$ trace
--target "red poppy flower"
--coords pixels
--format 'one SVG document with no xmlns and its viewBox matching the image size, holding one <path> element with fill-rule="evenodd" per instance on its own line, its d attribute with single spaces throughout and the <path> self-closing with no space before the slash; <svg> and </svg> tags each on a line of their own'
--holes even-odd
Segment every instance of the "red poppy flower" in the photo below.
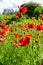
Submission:
<svg viewBox="0 0 43 65">
<path fill-rule="evenodd" d="M 5 25 L 3 28 L 5 31 L 8 31 L 8 26 Z"/>
<path fill-rule="evenodd" d="M 18 45 L 21 46 L 25 46 L 29 45 L 30 40 L 30 36 L 28 35 L 27 35 L 19 41 Z"/>
<path fill-rule="evenodd" d="M 43 20 L 43 17 L 41 17 L 40 20 Z"/>
<path fill-rule="evenodd" d="M 36 24 L 36 29 L 39 30 L 43 30 L 43 25 L 42 24 L 38 24 L 37 26 Z"/>
<path fill-rule="evenodd" d="M 6 33 L 4 29 L 2 29 L 1 34 L 1 35 L 5 35 L 5 33 Z"/>
<path fill-rule="evenodd" d="M 32 22 L 30 25 L 31 28 L 35 28 L 35 26 Z"/>
<path fill-rule="evenodd" d="M 21 18 L 22 17 L 22 13 L 21 12 L 17 12 L 16 14 L 16 18 Z"/>
<path fill-rule="evenodd" d="M 0 34 L 6 38 L 8 38 L 7 32 L 3 29 L 2 30 L 0 33 Z"/>
<path fill-rule="evenodd" d="M 4 24 L 0 24 L 0 27 L 3 29 L 8 30 L 8 26 Z"/>
<path fill-rule="evenodd" d="M 17 33 L 14 34 L 16 38 L 20 38 L 21 36 Z"/>
<path fill-rule="evenodd" d="M 8 38 L 8 34 L 6 34 L 2 36 L 6 37 L 4 38 Z"/>
<path fill-rule="evenodd" d="M 24 6 L 19 6 L 17 7 L 21 10 L 19 11 L 22 12 L 24 14 L 28 11 L 26 7 Z"/>
<path fill-rule="evenodd" d="M 35 28 L 35 25 L 33 23 L 29 24 L 31 23 L 26 24 L 28 25 L 28 28 Z"/>
<path fill-rule="evenodd" d="M 21 39 L 19 43 L 17 44 L 20 46 L 27 46 L 25 45 L 29 43 L 29 39 L 27 37 L 22 39 Z"/>
<path fill-rule="evenodd" d="M 7 38 L 9 36 L 7 34 L 8 30 L 8 26 L 4 24 L 0 24 L 0 26 L 2 29 L 2 31 L 0 31 L 0 35 L 1 35 Z"/>
<path fill-rule="evenodd" d="M 0 24 L 0 26 L 2 29 L 5 25 L 4 24 Z"/>
<path fill-rule="evenodd" d="M 30 23 L 27 24 L 28 28 L 32 27 L 30 25 Z"/>
</svg>

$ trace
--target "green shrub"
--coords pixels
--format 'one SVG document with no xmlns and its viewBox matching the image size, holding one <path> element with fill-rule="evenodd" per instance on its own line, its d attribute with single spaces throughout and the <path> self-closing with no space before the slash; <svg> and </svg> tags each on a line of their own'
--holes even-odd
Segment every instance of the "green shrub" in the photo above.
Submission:
<svg viewBox="0 0 43 65">
<path fill-rule="evenodd" d="M 42 8 L 40 7 L 36 7 L 34 11 L 34 15 L 37 19 L 39 15 L 40 14 L 42 13 Z"/>
<path fill-rule="evenodd" d="M 32 2 L 24 4 L 21 6 L 26 6 L 28 10 L 28 11 L 29 12 L 25 13 L 31 17 L 34 15 L 34 11 L 36 7 L 40 7 L 40 5 L 36 3 Z"/>
<path fill-rule="evenodd" d="M 28 12 L 26 13 L 31 19 L 34 15 L 35 16 L 37 20 L 39 16 L 39 14 L 43 13 L 43 7 L 39 4 L 34 2 L 30 2 L 30 3 L 23 4 L 22 6 L 26 6 L 28 10 Z"/>
<path fill-rule="evenodd" d="M 43 13 L 43 6 L 42 8 L 42 15 Z"/>
</svg>

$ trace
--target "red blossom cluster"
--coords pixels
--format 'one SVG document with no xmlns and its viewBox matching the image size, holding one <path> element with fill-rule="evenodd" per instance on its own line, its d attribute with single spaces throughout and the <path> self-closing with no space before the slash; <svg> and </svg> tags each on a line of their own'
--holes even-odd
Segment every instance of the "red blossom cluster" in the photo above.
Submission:
<svg viewBox="0 0 43 65">
<path fill-rule="evenodd" d="M 30 36 L 29 34 L 27 35 L 19 41 L 18 45 L 21 46 L 25 46 L 29 45 L 30 41 L 31 34 Z"/>
<path fill-rule="evenodd" d="M 18 44 L 16 42 L 12 45 L 17 46 L 25 46 L 29 45 L 30 41 L 31 35 L 29 34 L 25 36 L 24 37 L 23 39 L 18 33 L 16 33 L 14 34 L 16 38 L 19 38 L 21 39 L 20 40 Z M 28 24 L 23 25 L 25 26 L 20 26 L 21 31 L 22 30 L 25 30 L 26 33 L 28 31 L 29 32 L 28 28 L 29 30 L 31 28 L 41 31 L 39 30 L 43 30 L 43 24 L 41 23 L 40 23 L 36 25 L 32 23 L 28 23 Z M 36 39 L 35 42 L 37 45 L 39 42 L 39 40 Z M 37 37 L 39 34 L 38 32 Z M 26 30 L 27 30 L 27 31 L 26 31 Z M 20 38 L 20 37 L 21 37 L 21 38 Z"/>
<path fill-rule="evenodd" d="M 32 28 L 36 30 L 40 30 L 38 31 L 43 30 L 43 24 L 41 23 L 40 23 L 36 25 L 32 23 L 28 23 L 28 24 L 23 25 L 25 26 L 20 26 L 20 29 L 26 32 L 27 32 L 31 31 L 28 29 Z"/>
<path fill-rule="evenodd" d="M 28 23 L 27 26 L 28 24 L 28 28 L 35 28 L 35 25 L 32 23 Z"/>
<path fill-rule="evenodd" d="M 43 30 L 43 24 L 37 24 L 36 27 L 37 30 Z"/>
<path fill-rule="evenodd" d="M 28 10 L 27 9 L 25 6 L 18 6 L 19 9 L 21 13 L 25 14 Z"/>
<path fill-rule="evenodd" d="M 28 28 L 33 28 L 37 30 L 43 30 L 43 24 L 41 23 L 40 23 L 36 25 L 33 24 L 33 23 L 30 23 L 26 24 Z"/>
<path fill-rule="evenodd" d="M 22 13 L 21 12 L 17 12 L 15 17 L 18 18 L 22 17 Z"/>
<path fill-rule="evenodd" d="M 6 38 L 9 36 L 7 34 L 8 30 L 8 26 L 4 24 L 0 24 L 0 26 L 2 29 L 2 31 L 0 31 L 0 35 L 4 36 Z"/>
<path fill-rule="evenodd" d="M 28 11 L 26 7 L 24 6 L 18 6 L 18 7 L 20 11 L 21 12 L 17 12 L 15 17 L 18 18 L 22 17 L 22 14 L 24 14 Z"/>
</svg>

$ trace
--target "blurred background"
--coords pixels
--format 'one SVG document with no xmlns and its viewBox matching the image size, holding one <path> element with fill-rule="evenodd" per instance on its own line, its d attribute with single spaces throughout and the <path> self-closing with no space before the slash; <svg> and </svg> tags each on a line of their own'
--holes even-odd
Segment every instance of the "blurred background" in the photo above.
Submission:
<svg viewBox="0 0 43 65">
<path fill-rule="evenodd" d="M 43 0 L 0 0 L 0 14 L 4 12 L 2 11 L 5 9 L 13 9 L 15 11 L 13 12 L 18 11 L 18 6 L 19 6 L 25 3 L 30 2 L 36 2 L 41 4 L 42 7 L 43 5 Z"/>
</svg>

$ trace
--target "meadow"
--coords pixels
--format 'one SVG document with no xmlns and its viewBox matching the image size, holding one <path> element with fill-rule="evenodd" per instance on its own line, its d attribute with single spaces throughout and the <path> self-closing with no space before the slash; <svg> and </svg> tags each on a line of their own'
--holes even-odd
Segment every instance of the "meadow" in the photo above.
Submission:
<svg viewBox="0 0 43 65">
<path fill-rule="evenodd" d="M 29 18 L 29 16 L 25 15 L 24 12 L 28 11 L 27 10 L 23 12 L 24 15 L 23 14 L 22 16 L 20 12 L 18 16 L 17 14 L 19 13 L 16 13 L 16 17 L 15 19 L 15 14 L 11 15 L 12 14 L 7 15 L 3 15 L 5 14 L 0 15 L 0 65 L 43 65 L 43 16 L 42 16 L 41 20 L 39 16 L 37 20 L 35 17 Z M 43 15 L 42 13 L 41 15 Z"/>
</svg>

